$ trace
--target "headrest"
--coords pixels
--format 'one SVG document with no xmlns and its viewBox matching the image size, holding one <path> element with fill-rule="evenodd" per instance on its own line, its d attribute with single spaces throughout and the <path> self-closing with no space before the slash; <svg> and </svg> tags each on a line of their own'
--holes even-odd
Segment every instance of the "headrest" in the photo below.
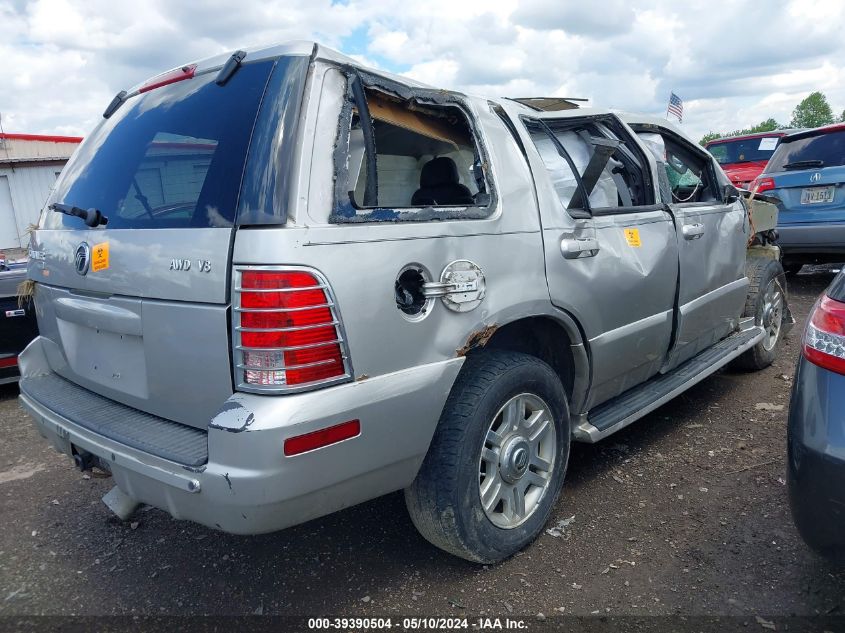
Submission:
<svg viewBox="0 0 845 633">
<path fill-rule="evenodd" d="M 424 165 L 421 172 L 420 185 L 423 188 L 429 188 L 439 186 L 445 184 L 459 184 L 459 178 L 456 164 L 451 158 L 445 157 L 438 157 L 431 160 Z"/>
</svg>

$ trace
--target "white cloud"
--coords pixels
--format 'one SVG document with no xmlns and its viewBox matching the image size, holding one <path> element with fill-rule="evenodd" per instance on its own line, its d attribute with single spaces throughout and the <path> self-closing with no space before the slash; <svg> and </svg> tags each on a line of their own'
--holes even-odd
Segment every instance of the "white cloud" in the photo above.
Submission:
<svg viewBox="0 0 845 633">
<path fill-rule="evenodd" d="M 514 19 L 525 26 L 541 30 L 559 29 L 575 34 L 601 39 L 630 30 L 635 17 L 634 9 L 627 0 L 604 0 L 600 3 L 574 2 L 561 2 L 557 0 L 523 0 L 514 15 Z"/>
<path fill-rule="evenodd" d="M 85 134 L 98 121 L 105 106 L 118 90 L 181 63 L 252 44 L 297 39 L 315 39 L 355 56 L 437 86 L 490 95 L 588 97 L 596 106 L 663 114 L 669 90 L 685 99 L 685 127 L 694 138 L 709 130 L 727 131 L 749 126 L 771 116 L 786 124 L 796 103 L 814 89 L 825 91 L 835 112 L 845 109 L 845 73 L 839 60 L 845 58 L 845 3 L 835 0 L 710 1 L 706 0 L 605 0 L 599 4 L 564 0 L 316 0 L 279 3 L 245 0 L 234 6 L 229 0 L 132 2 L 121 0 L 0 0 L 0 111 L 6 131 Z"/>
</svg>

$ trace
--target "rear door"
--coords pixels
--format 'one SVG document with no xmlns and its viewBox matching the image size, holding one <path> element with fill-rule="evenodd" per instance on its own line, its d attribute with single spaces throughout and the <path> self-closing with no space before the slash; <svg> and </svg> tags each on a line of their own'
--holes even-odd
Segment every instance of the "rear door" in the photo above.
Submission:
<svg viewBox="0 0 845 633">
<path fill-rule="evenodd" d="M 726 336 L 736 328 L 745 300 L 748 283 L 745 273 L 745 253 L 747 242 L 747 215 L 741 201 L 727 202 L 719 185 L 712 159 L 706 152 L 670 129 L 654 126 L 639 128 L 635 126 L 641 139 L 654 153 L 658 162 L 658 178 L 665 178 L 662 193 L 675 219 L 680 266 L 680 280 L 678 292 L 677 325 L 672 349 L 662 371 L 669 371 Z"/>
<path fill-rule="evenodd" d="M 268 117 L 258 114 L 265 91 L 285 80 L 289 86 L 301 85 L 308 58 L 284 58 L 244 64 L 225 86 L 216 85 L 214 71 L 146 91 L 130 99 L 88 137 L 64 170 L 49 202 L 100 210 L 108 219 L 107 225 L 90 228 L 79 218 L 46 209 L 31 246 L 30 277 L 36 281 L 39 326 L 51 368 L 61 376 L 105 396 L 156 415 L 202 428 L 232 391 L 229 339 L 229 264 L 238 204 L 252 212 L 261 206 L 260 186 L 241 196 L 243 176 L 252 182 L 272 173 L 270 156 L 246 163 L 254 128 Z M 271 113 L 286 105 L 280 95 L 267 99 Z M 273 148 L 282 154 L 283 143 Z"/>
<path fill-rule="evenodd" d="M 554 304 L 575 314 L 588 337 L 593 370 L 591 393 L 587 408 L 606 400 L 638 384 L 657 373 L 669 349 L 678 265 L 678 250 L 672 216 L 654 200 L 656 193 L 647 157 L 614 115 L 590 117 L 522 119 L 540 157 L 532 156 L 541 212 L 549 291 Z"/>
</svg>

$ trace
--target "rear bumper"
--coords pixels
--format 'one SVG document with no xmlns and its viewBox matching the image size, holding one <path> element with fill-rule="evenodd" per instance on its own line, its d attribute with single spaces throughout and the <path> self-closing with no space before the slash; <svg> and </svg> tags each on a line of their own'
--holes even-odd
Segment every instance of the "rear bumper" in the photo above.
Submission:
<svg viewBox="0 0 845 633">
<path fill-rule="evenodd" d="M 20 401 L 34 420 L 39 431 L 61 452 L 72 456 L 74 448 L 88 451 L 110 465 L 117 486 L 130 497 L 165 510 L 177 519 L 187 519 L 231 533 L 249 534 L 276 531 L 410 485 L 425 455 L 447 395 L 462 364 L 459 358 L 303 394 L 276 396 L 235 393 L 210 422 L 207 433 L 208 461 L 201 466 L 186 466 L 104 436 L 48 407 L 26 394 L 26 382 L 49 372 L 39 338 L 21 354 L 22 391 Z M 283 456 L 284 439 L 340 423 L 350 419 L 360 419 L 362 433 L 354 438 L 292 457 Z"/>
<path fill-rule="evenodd" d="M 817 550 L 827 553 L 845 552 L 845 413 L 845 376 L 825 370 L 801 358 L 796 371 L 788 423 L 788 479 L 790 503 L 795 523 L 804 540 Z"/>
<path fill-rule="evenodd" d="M 818 254 L 845 255 L 845 222 L 829 223 L 787 224 L 778 225 L 777 230 L 779 235 L 778 243 L 785 255 L 800 254 Z"/>
<path fill-rule="evenodd" d="M 17 382 L 19 378 L 19 371 L 17 365 L 7 367 L 0 367 L 0 385 L 6 384 L 8 383 Z"/>
</svg>

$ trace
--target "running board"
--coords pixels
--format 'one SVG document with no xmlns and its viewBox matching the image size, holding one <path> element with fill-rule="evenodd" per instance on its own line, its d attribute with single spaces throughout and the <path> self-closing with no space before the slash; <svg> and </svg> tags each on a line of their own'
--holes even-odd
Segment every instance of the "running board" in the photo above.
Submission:
<svg viewBox="0 0 845 633">
<path fill-rule="evenodd" d="M 578 441 L 594 443 L 625 427 L 659 407 L 707 377 L 758 343 L 764 337 L 764 330 L 757 325 L 733 334 L 712 346 L 668 373 L 656 376 L 591 410 L 586 420 L 574 428 L 574 438 Z"/>
</svg>

